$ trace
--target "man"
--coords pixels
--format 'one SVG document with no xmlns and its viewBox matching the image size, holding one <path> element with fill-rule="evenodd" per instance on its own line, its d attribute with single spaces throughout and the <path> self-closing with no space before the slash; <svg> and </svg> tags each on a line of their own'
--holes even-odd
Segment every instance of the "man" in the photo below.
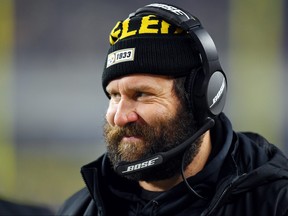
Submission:
<svg viewBox="0 0 288 216">
<path fill-rule="evenodd" d="M 198 20 L 187 12 L 174 6 L 154 3 L 138 10 L 123 21 L 118 22 L 110 34 L 111 47 L 108 52 L 102 79 L 103 88 L 110 101 L 106 116 L 107 121 L 104 127 L 104 132 L 107 145 L 107 153 L 81 169 L 86 187 L 68 199 L 59 211 L 59 215 L 220 215 L 246 216 L 250 215 L 273 216 L 288 215 L 288 178 L 287 159 L 280 150 L 259 135 L 252 133 L 235 133 L 228 119 L 222 112 L 225 101 L 227 86 L 225 75 L 220 66 L 213 42 Z"/>
</svg>

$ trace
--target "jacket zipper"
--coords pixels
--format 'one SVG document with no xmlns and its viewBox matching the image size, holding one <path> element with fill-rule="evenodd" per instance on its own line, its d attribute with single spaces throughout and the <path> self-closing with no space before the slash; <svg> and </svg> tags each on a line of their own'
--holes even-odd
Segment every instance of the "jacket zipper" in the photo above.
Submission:
<svg viewBox="0 0 288 216">
<path fill-rule="evenodd" d="M 228 185 L 222 192 L 220 196 L 216 201 L 214 205 L 207 209 L 200 215 L 203 216 L 207 216 L 211 215 L 218 206 L 220 202 L 223 198 L 226 193 L 227 193 L 228 189 L 230 189 L 232 187 L 232 183 Z"/>
<path fill-rule="evenodd" d="M 219 197 L 215 202 L 215 204 L 209 207 L 200 215 L 202 216 L 206 216 L 213 215 L 211 214 L 215 211 L 216 207 L 218 207 L 220 202 L 223 200 L 224 195 L 226 195 L 228 191 L 229 190 L 234 186 L 236 181 L 240 179 L 242 177 L 246 175 L 246 173 L 241 174 L 243 175 L 237 176 L 235 177 L 230 184 L 227 185 L 229 186 L 226 186 Z"/>
<path fill-rule="evenodd" d="M 152 216 L 155 215 L 155 210 L 158 208 L 159 204 L 156 200 L 152 200 L 152 204 L 153 204 L 150 215 Z"/>
</svg>

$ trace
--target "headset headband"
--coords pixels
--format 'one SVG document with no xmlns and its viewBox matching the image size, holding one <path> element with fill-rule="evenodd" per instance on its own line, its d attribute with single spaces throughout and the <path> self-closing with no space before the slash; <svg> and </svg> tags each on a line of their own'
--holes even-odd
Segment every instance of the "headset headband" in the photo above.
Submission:
<svg viewBox="0 0 288 216">
<path fill-rule="evenodd" d="M 159 3 L 153 3 L 140 8 L 133 13 L 129 15 L 129 17 L 145 15 L 149 14 L 158 16 L 172 24 L 185 30 L 192 38 L 196 43 L 202 58 L 204 74 L 209 76 L 209 75 L 216 71 L 222 71 L 218 58 L 218 54 L 214 43 L 212 39 L 202 26 L 199 20 L 188 12 L 172 5 L 163 4 Z"/>
<path fill-rule="evenodd" d="M 160 17 L 169 23 L 182 29 L 187 32 L 187 33 L 196 44 L 198 50 L 202 61 L 202 73 L 193 73 L 195 74 L 199 74 L 199 76 L 191 74 L 188 78 L 188 86 L 189 102 L 192 108 L 198 114 L 200 124 L 208 117 L 215 117 L 221 113 L 225 105 L 227 89 L 227 83 L 226 76 L 222 69 L 219 61 L 216 47 L 212 39 L 206 30 L 202 26 L 199 20 L 188 12 L 173 5 L 158 3 L 153 3 L 140 8 L 129 15 L 129 19 L 135 16 L 154 15 Z"/>
</svg>

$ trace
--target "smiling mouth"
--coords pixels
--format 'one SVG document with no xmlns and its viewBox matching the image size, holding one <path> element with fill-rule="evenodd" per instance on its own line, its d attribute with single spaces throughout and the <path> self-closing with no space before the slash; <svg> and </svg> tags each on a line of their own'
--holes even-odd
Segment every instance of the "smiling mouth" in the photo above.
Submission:
<svg viewBox="0 0 288 216">
<path fill-rule="evenodd" d="M 143 139 L 139 136 L 127 136 L 127 135 L 123 137 L 122 140 L 122 141 L 127 142 L 132 142 L 135 141 L 133 142 L 138 141 Z"/>
</svg>

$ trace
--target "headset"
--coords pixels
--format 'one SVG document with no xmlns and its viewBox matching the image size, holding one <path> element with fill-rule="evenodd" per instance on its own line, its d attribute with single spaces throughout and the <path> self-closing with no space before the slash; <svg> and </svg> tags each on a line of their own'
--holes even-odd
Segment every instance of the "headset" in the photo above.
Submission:
<svg viewBox="0 0 288 216">
<path fill-rule="evenodd" d="M 214 118 L 220 114 L 224 108 L 227 91 L 227 83 L 226 76 L 222 69 L 218 58 L 218 54 L 214 43 L 212 39 L 202 26 L 199 20 L 188 12 L 180 8 L 173 5 L 160 3 L 153 3 L 140 8 L 133 13 L 130 14 L 129 17 L 149 15 L 156 15 L 171 24 L 181 28 L 191 36 L 191 43 L 196 44 L 203 65 L 200 70 L 192 71 L 187 78 L 186 82 L 186 86 L 189 97 L 189 102 L 195 114 L 196 113 L 201 125 L 195 134 L 175 148 L 170 150 L 170 151 L 157 153 L 145 159 L 131 162 L 122 162 L 116 166 L 116 172 L 124 176 L 131 173 L 141 171 L 161 164 L 179 154 L 184 152 L 194 141 L 215 125 Z M 182 176 L 190 190 L 199 197 L 203 198 L 190 187 L 183 174 L 183 163 L 182 165 Z"/>
<path fill-rule="evenodd" d="M 187 79 L 186 85 L 189 98 L 189 102 L 193 110 L 197 115 L 197 119 L 202 125 L 208 117 L 213 118 L 222 112 L 225 104 L 227 89 L 227 83 L 226 76 L 222 69 L 218 58 L 218 54 L 214 43 L 208 32 L 204 29 L 198 19 L 187 11 L 173 5 L 160 3 L 153 3 L 140 8 L 130 15 L 128 17 L 150 15 L 156 15 L 171 24 L 181 28 L 189 34 L 193 42 L 196 43 L 203 65 L 200 70 L 192 72 Z"/>
</svg>

